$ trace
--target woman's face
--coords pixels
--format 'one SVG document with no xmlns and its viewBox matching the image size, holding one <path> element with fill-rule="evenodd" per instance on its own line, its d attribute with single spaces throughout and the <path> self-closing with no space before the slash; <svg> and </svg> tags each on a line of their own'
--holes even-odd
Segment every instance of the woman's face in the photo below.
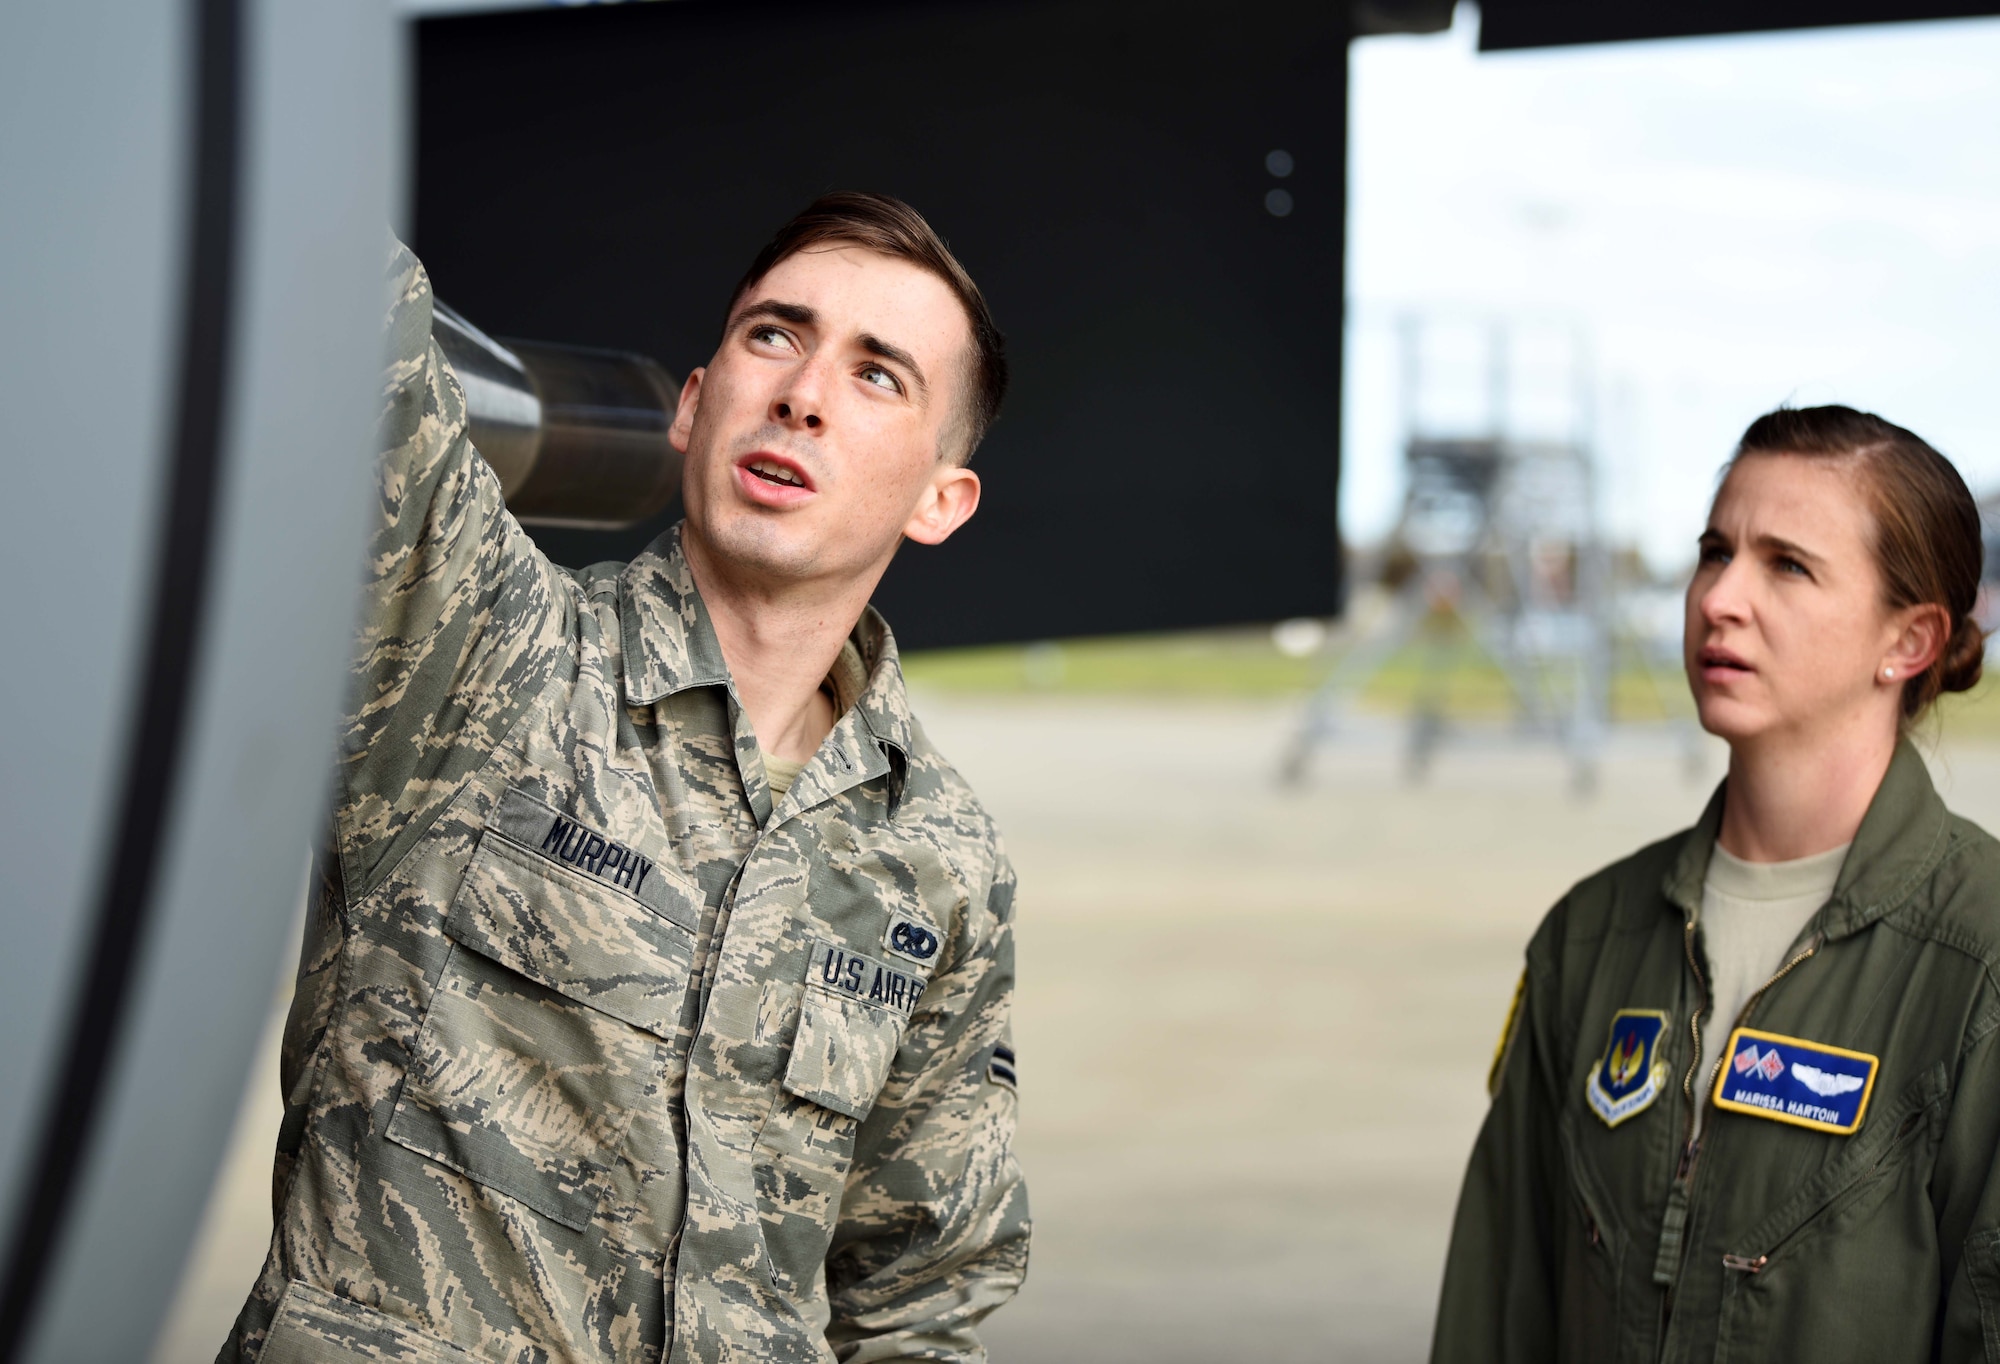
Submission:
<svg viewBox="0 0 2000 1364">
<path fill-rule="evenodd" d="M 1911 668 L 1929 663 L 1909 651 L 1910 621 L 1922 608 L 1892 612 L 1884 605 L 1882 581 L 1872 547 L 1874 524 L 1853 462 L 1757 453 L 1734 464 L 1715 500 L 1686 599 L 1684 662 L 1702 726 L 1732 743 L 1769 737 L 1827 735 L 1846 725 L 1896 725 L 1902 683 Z"/>
</svg>

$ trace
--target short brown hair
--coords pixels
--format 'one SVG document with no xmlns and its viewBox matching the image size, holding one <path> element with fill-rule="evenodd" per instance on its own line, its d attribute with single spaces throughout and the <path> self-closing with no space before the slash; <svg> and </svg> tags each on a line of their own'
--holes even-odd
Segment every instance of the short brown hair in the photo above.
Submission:
<svg viewBox="0 0 2000 1364">
<path fill-rule="evenodd" d="M 1922 673 L 1903 684 L 1902 711 L 1906 720 L 1916 719 L 1941 693 L 1967 691 L 1981 679 L 1986 634 L 1973 617 L 1983 574 L 1984 549 L 1979 508 L 1958 471 L 1944 456 L 1915 434 L 1880 417 L 1840 405 L 1800 409 L 1781 408 L 1757 418 L 1743 434 L 1731 463 L 1750 455 L 1773 454 L 1854 460 L 1866 489 L 1874 524 L 1874 553 L 1891 610 L 1932 603 L 1947 610 L 1951 630 L 1937 659 Z"/>
<path fill-rule="evenodd" d="M 821 196 L 783 226 L 761 250 L 731 296 L 728 312 L 730 317 L 752 287 L 780 263 L 805 250 L 848 244 L 908 262 L 941 278 L 965 309 L 973 340 L 970 391 L 966 414 L 966 440 L 957 462 L 967 463 L 999 412 L 1008 381 L 1004 340 L 977 285 L 923 216 L 907 204 L 887 195 L 861 191 L 838 191 Z"/>
</svg>

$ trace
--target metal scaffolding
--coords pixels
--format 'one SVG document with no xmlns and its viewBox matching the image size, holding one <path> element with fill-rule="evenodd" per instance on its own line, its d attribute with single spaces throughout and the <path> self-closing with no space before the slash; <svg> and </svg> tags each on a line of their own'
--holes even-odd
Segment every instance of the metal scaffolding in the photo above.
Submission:
<svg viewBox="0 0 2000 1364">
<path fill-rule="evenodd" d="M 1508 416 L 1522 406 L 1513 332 L 1505 322 L 1483 326 L 1484 429 L 1448 431 L 1427 419 L 1426 343 L 1437 320 L 1413 315 L 1401 321 L 1406 487 L 1401 514 L 1385 550 L 1380 582 L 1392 592 L 1389 611 L 1336 658 L 1309 703 L 1282 762 L 1286 781 L 1303 781 L 1316 751 L 1334 735 L 1350 702 L 1393 661 L 1416 669 L 1407 733 L 1407 770 L 1420 779 L 1438 748 L 1454 733 L 1445 713 L 1449 681 L 1468 647 L 1491 661 L 1506 681 L 1515 736 L 1559 745 L 1568 755 L 1578 791 L 1592 789 L 1608 720 L 1617 616 L 1597 505 L 1587 354 L 1580 336 L 1570 332 L 1569 357 L 1561 375 L 1569 411 L 1557 434 L 1521 435 Z"/>
</svg>

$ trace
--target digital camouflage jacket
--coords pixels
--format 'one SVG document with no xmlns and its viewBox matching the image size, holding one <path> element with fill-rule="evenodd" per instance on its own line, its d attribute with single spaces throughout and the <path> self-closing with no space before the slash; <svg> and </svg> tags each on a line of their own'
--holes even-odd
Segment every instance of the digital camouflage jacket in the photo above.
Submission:
<svg viewBox="0 0 2000 1364">
<path fill-rule="evenodd" d="M 854 632 L 835 677 L 844 713 L 812 761 L 777 803 L 674 532 L 626 567 L 554 568 L 504 511 L 498 481 L 466 441 L 462 394 L 429 336 L 433 300 L 420 264 L 398 251 L 375 526 L 328 852 L 320 858 L 282 1067 L 286 1109 L 274 1182 L 275 1230 L 266 1266 L 220 1358 L 229 1361 L 497 1361 L 980 1360 L 975 1325 L 1023 1280 L 1029 1232 L 1025 1191 L 1011 1152 L 1016 1102 L 1009 1036 L 1014 880 L 988 816 L 910 716 L 891 635 L 871 609 Z"/>
<path fill-rule="evenodd" d="M 1697 825 L 1581 882 L 1547 917 L 1529 947 L 1524 990 L 1495 1072 L 1496 1093 L 1465 1178 L 1448 1260 L 1432 1356 L 1436 1364 L 1800 1362 L 1874 1364 L 2000 1362 L 2000 899 L 2000 843 L 1945 809 L 1918 753 L 1901 744 L 1855 838 L 1833 893 L 1777 974 L 1734 1020 L 1708 1017 L 1698 908 L 1723 809 L 1719 792 Z M 1715 1069 L 1696 1077 L 1699 1031 L 1730 1029 Z M 1710 1105 L 1698 1145 L 1689 1142 L 1695 1097 Z"/>
</svg>

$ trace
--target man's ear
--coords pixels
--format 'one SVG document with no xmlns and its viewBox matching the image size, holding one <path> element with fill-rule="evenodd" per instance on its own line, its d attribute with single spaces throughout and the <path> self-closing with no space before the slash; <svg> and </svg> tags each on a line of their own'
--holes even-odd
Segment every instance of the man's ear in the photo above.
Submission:
<svg viewBox="0 0 2000 1364">
<path fill-rule="evenodd" d="M 981 486 L 979 476 L 968 468 L 941 463 L 926 488 L 915 510 L 903 529 L 904 536 L 919 543 L 933 545 L 941 543 L 974 514 L 979 504 Z"/>
<path fill-rule="evenodd" d="M 705 367 L 697 367 L 688 374 L 679 397 L 675 417 L 668 433 L 669 440 L 675 450 L 683 455 L 687 453 L 691 440 L 692 426 L 698 409 L 701 384 L 705 373 Z"/>
</svg>

